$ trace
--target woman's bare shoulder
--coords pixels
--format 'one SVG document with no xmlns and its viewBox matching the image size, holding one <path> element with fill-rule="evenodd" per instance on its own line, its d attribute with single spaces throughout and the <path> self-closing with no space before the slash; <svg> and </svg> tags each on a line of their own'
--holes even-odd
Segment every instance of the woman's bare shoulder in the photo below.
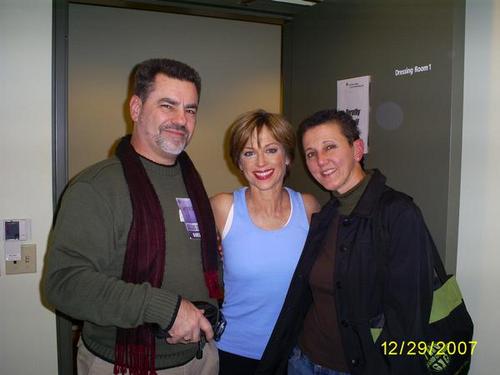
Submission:
<svg viewBox="0 0 500 375">
<path fill-rule="evenodd" d="M 315 197 L 311 194 L 307 193 L 301 193 L 309 222 L 313 213 L 319 212 L 319 211 L 321 207 L 319 203 Z"/>
<path fill-rule="evenodd" d="M 233 195 L 230 193 L 218 193 L 210 198 L 210 201 L 215 220 L 218 229 L 220 233 L 223 229 L 225 224 L 230 210 L 233 203 Z"/>
<path fill-rule="evenodd" d="M 227 207 L 228 211 L 233 202 L 233 194 L 231 193 L 223 192 L 215 195 L 210 198 L 210 202 L 212 206 L 212 208 L 223 209 Z"/>
</svg>

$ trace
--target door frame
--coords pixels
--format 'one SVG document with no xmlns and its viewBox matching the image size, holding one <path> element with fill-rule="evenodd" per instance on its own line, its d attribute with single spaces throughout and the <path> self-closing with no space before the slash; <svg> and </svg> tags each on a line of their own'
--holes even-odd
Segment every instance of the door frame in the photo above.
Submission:
<svg viewBox="0 0 500 375">
<path fill-rule="evenodd" d="M 165 5 L 158 5 L 158 1 L 151 0 L 141 1 L 102 0 L 98 1 L 75 0 L 53 0 L 52 71 L 52 171 L 53 190 L 52 198 L 55 217 L 57 213 L 60 199 L 67 185 L 69 176 L 68 169 L 68 58 L 69 8 L 70 4 L 94 5 L 182 14 L 243 21 L 273 24 L 283 26 L 293 19 L 293 15 L 289 12 L 281 12 L 273 10 L 263 11 L 247 9 L 243 5 L 239 7 L 229 7 L 219 4 L 209 5 L 194 1 L 165 1 Z M 58 375 L 74 375 L 73 328 L 73 322 L 70 317 L 56 310 L 56 329 L 58 361 Z"/>
</svg>

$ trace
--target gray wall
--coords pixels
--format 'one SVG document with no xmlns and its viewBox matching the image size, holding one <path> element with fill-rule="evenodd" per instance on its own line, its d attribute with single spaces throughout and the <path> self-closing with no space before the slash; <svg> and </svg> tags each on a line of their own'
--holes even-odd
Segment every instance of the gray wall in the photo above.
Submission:
<svg viewBox="0 0 500 375">
<path fill-rule="evenodd" d="M 366 158 L 366 166 L 379 168 L 387 177 L 389 185 L 412 196 L 421 208 L 438 247 L 451 270 L 455 269 L 458 214 L 460 153 L 461 139 L 461 104 L 463 72 L 463 1 L 373 1 L 349 1 L 341 0 L 334 3 L 325 3 L 312 7 L 310 11 L 297 17 L 285 27 L 284 49 L 285 105 L 285 114 L 296 124 L 316 110 L 336 107 L 336 80 L 367 75 L 372 76 L 370 96 L 370 151 Z M 329 197 L 313 184 L 297 162 L 289 182 L 300 190 L 313 191 L 325 200 Z M 395 76 L 395 69 L 432 64 L 430 71 L 411 75 Z M 402 119 L 398 126 L 394 126 L 399 115 Z"/>
<path fill-rule="evenodd" d="M 57 374 L 56 332 L 54 314 L 41 303 L 40 288 L 42 277 L 42 268 L 53 211 L 51 199 L 52 186 L 51 133 L 51 73 L 52 5 L 50 0 L 25 0 L 21 1 L 0 1 L 0 51 L 1 57 L 0 82 L 0 111 L 2 118 L 0 125 L 0 168 L 2 172 L 0 187 L 0 220 L 11 218 L 31 218 L 31 243 L 36 245 L 37 272 L 17 275 L 6 275 L 3 240 L 0 249 L 0 347 L 0 374 Z"/>
<path fill-rule="evenodd" d="M 479 344 L 473 356 L 469 375 L 498 374 L 498 339 L 500 335 L 500 325 L 498 321 L 498 311 L 500 311 L 500 232 L 499 228 L 500 214 L 500 200 L 498 194 L 500 183 L 500 112 L 498 108 L 500 101 L 500 2 L 496 0 L 468 0 L 466 4 L 466 18 L 464 78 L 463 149 L 460 209 L 459 243 L 457 272 L 459 284 L 468 309 L 474 321 L 474 338 Z"/>
</svg>

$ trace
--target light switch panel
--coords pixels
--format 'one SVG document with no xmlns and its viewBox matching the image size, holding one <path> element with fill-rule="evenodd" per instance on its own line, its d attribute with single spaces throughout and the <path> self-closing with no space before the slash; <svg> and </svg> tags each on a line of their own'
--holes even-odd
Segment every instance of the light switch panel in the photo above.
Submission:
<svg viewBox="0 0 500 375">
<path fill-rule="evenodd" d="M 5 271 L 7 275 L 13 274 L 30 273 L 36 273 L 36 244 L 21 244 L 21 260 L 17 261 L 5 261 Z"/>
</svg>

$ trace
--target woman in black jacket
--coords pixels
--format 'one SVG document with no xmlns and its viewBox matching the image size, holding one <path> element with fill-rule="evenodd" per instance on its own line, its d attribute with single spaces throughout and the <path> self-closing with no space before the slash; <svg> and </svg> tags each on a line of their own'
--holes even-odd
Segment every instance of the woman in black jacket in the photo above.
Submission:
<svg viewBox="0 0 500 375">
<path fill-rule="evenodd" d="M 345 111 L 325 110 L 316 113 L 302 122 L 298 132 L 307 166 L 313 177 L 326 189 L 332 192 L 333 198 L 312 218 L 308 239 L 293 278 L 282 310 L 264 354 L 257 374 L 285 374 L 296 375 L 329 374 L 377 375 L 392 374 L 426 374 L 425 365 L 418 354 L 412 355 L 412 347 L 425 339 L 432 301 L 432 241 L 420 211 L 410 197 L 385 185 L 385 177 L 377 170 L 365 171 L 361 165 L 364 149 L 355 121 Z"/>
</svg>

